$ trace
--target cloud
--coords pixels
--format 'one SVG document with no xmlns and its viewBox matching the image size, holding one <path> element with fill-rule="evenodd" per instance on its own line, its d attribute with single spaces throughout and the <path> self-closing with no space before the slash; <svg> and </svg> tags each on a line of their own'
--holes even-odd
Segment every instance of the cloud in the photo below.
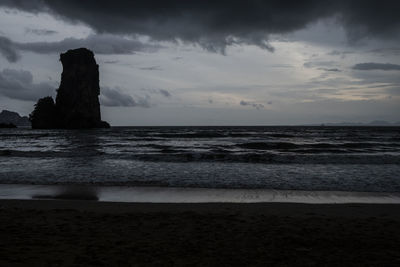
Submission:
<svg viewBox="0 0 400 267">
<path fill-rule="evenodd" d="M 391 47 L 387 48 L 379 48 L 370 50 L 369 52 L 378 54 L 382 56 L 385 56 L 390 55 L 388 56 L 395 55 L 400 55 L 400 47 Z"/>
<path fill-rule="evenodd" d="M 148 67 L 142 67 L 138 69 L 143 70 L 151 70 L 149 71 L 156 70 L 161 70 L 163 69 L 159 66 L 152 66 Z"/>
<path fill-rule="evenodd" d="M 82 39 L 72 38 L 68 38 L 55 42 L 33 42 L 25 43 L 15 42 L 5 37 L 0 37 L 0 53 L 10 62 L 15 62 L 19 59 L 19 55 L 18 51 L 27 51 L 41 54 L 54 53 L 59 53 L 64 52 L 70 49 L 85 47 L 92 50 L 96 54 L 132 54 L 136 52 L 152 52 L 156 51 L 162 47 L 161 45 L 145 43 L 135 39 L 126 38 L 121 36 L 106 34 L 100 34 L 94 35 L 94 34 Z"/>
<path fill-rule="evenodd" d="M 0 37 L 0 54 L 6 58 L 9 62 L 17 62 L 20 57 L 20 56 L 14 45 L 12 41 L 5 37 L 1 36 Z"/>
<path fill-rule="evenodd" d="M 164 89 L 159 89 L 160 94 L 161 94 L 166 97 L 171 97 L 171 96 L 170 92 Z"/>
<path fill-rule="evenodd" d="M 119 63 L 119 60 L 108 60 L 110 61 L 105 61 L 102 63 L 109 64 L 115 64 Z"/>
<path fill-rule="evenodd" d="M 152 94 L 160 94 L 165 97 L 170 98 L 168 97 L 172 97 L 172 95 L 168 90 L 164 89 L 147 89 L 143 88 L 140 90 L 145 91 Z"/>
<path fill-rule="evenodd" d="M 342 71 L 337 68 L 319 68 L 319 70 L 322 70 L 330 72 L 340 72 Z"/>
<path fill-rule="evenodd" d="M 331 52 L 327 53 L 327 55 L 334 56 L 339 56 L 343 59 L 347 57 L 346 56 L 350 54 L 354 54 L 354 52 L 352 51 L 344 51 L 332 50 Z"/>
<path fill-rule="evenodd" d="M 16 45 L 19 49 L 39 53 L 60 53 L 74 48 L 85 47 L 92 50 L 96 54 L 131 54 L 139 51 L 152 52 L 157 50 L 162 47 L 160 45 L 146 44 L 134 39 L 130 39 L 119 36 L 107 34 L 102 34 L 98 35 L 90 35 L 84 39 L 68 38 L 58 42 L 43 42 L 21 43 L 16 43 Z"/>
<path fill-rule="evenodd" d="M 164 0 L 129 1 L 89 0 L 84 1 L 76 0 L 63 1 L 35 0 L 17 1 L 3 0 L 0 5 L 35 13 L 42 12 L 50 13 L 67 21 L 84 23 L 100 33 L 125 34 L 137 34 L 149 36 L 155 40 L 180 41 L 199 44 L 207 50 L 224 53 L 226 46 L 236 44 L 252 44 L 273 51 L 273 47 L 268 43 L 268 36 L 272 34 L 284 34 L 303 29 L 312 23 L 322 19 L 336 17 L 338 22 L 346 29 L 350 40 L 355 40 L 367 37 L 397 39 L 399 35 L 400 23 L 398 16 L 400 5 L 398 1 L 327 0 L 289 1 L 273 0 L 267 1 L 251 0 L 244 2 L 239 0 L 223 1 L 212 1 L 194 0 L 190 1 Z"/>
<path fill-rule="evenodd" d="M 386 88 L 385 90 L 389 95 L 400 96 L 400 88 L 399 86 L 397 87 Z"/>
<path fill-rule="evenodd" d="M 39 98 L 45 96 L 54 95 L 55 89 L 51 84 L 42 82 L 40 83 L 34 83 L 32 73 L 26 70 L 4 69 L 0 73 L 0 95 L 13 99 L 21 100 L 26 101 L 35 101 Z"/>
<path fill-rule="evenodd" d="M 352 54 L 355 52 L 351 51 L 343 51 L 333 50 L 330 52 L 326 54 L 329 55 L 335 56 L 337 55 L 344 56 L 348 54 Z"/>
<path fill-rule="evenodd" d="M 257 109 L 257 110 L 262 109 L 265 107 L 263 104 L 257 103 L 241 100 L 240 103 L 240 105 L 245 106 L 251 106 Z M 268 102 L 271 103 L 272 105 L 272 102 Z"/>
<path fill-rule="evenodd" d="M 375 63 L 372 62 L 368 63 L 360 63 L 353 66 L 352 68 L 356 70 L 382 70 L 386 71 L 395 70 L 400 70 L 400 65 L 387 63 Z"/>
<path fill-rule="evenodd" d="M 322 67 L 330 67 L 336 65 L 336 62 L 334 61 L 317 61 L 313 62 L 306 62 L 302 65 L 307 68 Z"/>
<path fill-rule="evenodd" d="M 150 101 L 150 97 L 149 96 L 143 97 L 138 97 L 136 100 L 131 96 L 122 92 L 120 88 L 116 87 L 117 88 L 102 87 L 101 90 L 100 101 L 102 105 L 112 107 L 142 107 L 147 108 L 151 107 Z"/>
<path fill-rule="evenodd" d="M 57 34 L 58 32 L 53 30 L 41 29 L 27 28 L 26 27 L 25 32 L 29 34 L 33 34 L 41 36 L 45 36 Z"/>
<path fill-rule="evenodd" d="M 294 68 L 294 66 L 289 64 L 274 64 L 270 65 L 272 68 Z"/>
<path fill-rule="evenodd" d="M 40 98 L 46 96 L 52 96 L 56 93 L 55 86 L 45 82 L 34 83 L 32 73 L 25 70 L 5 69 L 0 72 L 0 96 L 4 96 L 13 99 L 27 101 L 36 101 Z M 133 98 L 133 97 L 127 94 L 123 93 L 121 89 L 117 87 L 116 88 L 102 87 L 101 90 L 100 101 L 102 105 L 116 107 L 116 106 L 125 107 L 143 107 L 147 108 L 151 107 L 149 96 Z M 165 96 L 170 95 L 168 91 L 161 89 L 158 91 Z"/>
</svg>

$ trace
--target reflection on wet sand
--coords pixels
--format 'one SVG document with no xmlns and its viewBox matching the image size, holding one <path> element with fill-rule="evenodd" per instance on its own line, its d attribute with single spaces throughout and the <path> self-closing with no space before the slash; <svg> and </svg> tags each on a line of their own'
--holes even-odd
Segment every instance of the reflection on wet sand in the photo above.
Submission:
<svg viewBox="0 0 400 267">
<path fill-rule="evenodd" d="M 58 188 L 56 193 L 52 195 L 51 194 L 47 194 L 43 195 L 39 194 L 33 195 L 32 198 L 37 199 L 55 199 L 76 200 L 92 200 L 96 201 L 99 199 L 97 195 L 97 191 L 95 187 L 83 186 L 75 186 L 70 185 L 66 186 L 62 186 Z"/>
</svg>

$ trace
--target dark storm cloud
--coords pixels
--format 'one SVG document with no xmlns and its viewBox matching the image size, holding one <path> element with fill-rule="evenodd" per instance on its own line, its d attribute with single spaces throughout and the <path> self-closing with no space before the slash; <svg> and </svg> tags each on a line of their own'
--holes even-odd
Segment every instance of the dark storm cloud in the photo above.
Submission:
<svg viewBox="0 0 400 267">
<path fill-rule="evenodd" d="M 53 95 L 56 89 L 48 83 L 34 83 L 32 74 L 28 71 L 23 70 L 5 69 L 0 72 L 0 95 L 13 99 L 28 101 L 35 101 L 42 96 L 46 96 Z"/>
<path fill-rule="evenodd" d="M 223 52 L 227 45 L 244 43 L 253 44 L 272 51 L 273 49 L 268 43 L 268 35 L 286 33 L 305 28 L 309 24 L 325 18 L 336 16 L 347 31 L 350 40 L 356 40 L 364 37 L 399 38 L 400 21 L 398 15 L 400 11 L 400 2 L 392 0 L 373 0 L 367 1 L 329 0 L 325 1 L 315 0 L 294 1 L 272 0 L 268 1 L 252 0 L 247 1 L 231 0 L 208 1 L 198 0 L 187 1 L 171 0 L 140 0 L 136 1 L 124 0 L 119 1 L 99 0 L 71 0 L 67 1 L 57 0 L 23 0 L 19 1 L 1 0 L 0 5 L 32 12 L 46 12 L 51 13 L 60 18 L 73 22 L 82 22 L 92 27 L 95 31 L 120 34 L 141 34 L 149 36 L 157 40 L 181 40 L 185 42 L 196 43 L 211 51 Z"/>
<path fill-rule="evenodd" d="M 15 48 L 15 46 L 13 42 L 7 38 L 2 36 L 0 36 L 0 54 L 6 58 L 9 62 L 16 62 L 20 57 L 19 53 L 18 52 Z"/>
<path fill-rule="evenodd" d="M 17 47 L 22 50 L 40 53 L 49 53 L 53 52 L 58 53 L 74 48 L 85 47 L 93 50 L 95 54 L 131 54 L 140 51 L 146 51 L 151 52 L 159 49 L 162 46 L 149 44 L 145 44 L 137 40 L 133 40 L 118 36 L 106 34 L 100 35 L 90 35 L 85 39 L 67 38 L 58 42 L 43 42 L 21 43 L 17 43 Z"/>
<path fill-rule="evenodd" d="M 70 49 L 85 47 L 93 50 L 95 54 L 132 54 L 136 52 L 154 52 L 162 47 L 161 45 L 144 43 L 140 41 L 132 39 L 128 39 L 120 36 L 107 34 L 100 34 L 98 35 L 89 35 L 88 37 L 80 39 L 74 38 L 68 38 L 55 42 L 33 42 L 25 43 L 15 42 L 5 37 L 0 36 L 0 53 L 10 62 L 15 62 L 19 59 L 19 55 L 18 51 L 26 51 L 43 54 L 52 53 L 59 53 L 64 52 Z"/>
<path fill-rule="evenodd" d="M 252 102 L 241 100 L 240 103 L 240 105 L 245 106 L 250 106 L 256 108 L 257 110 L 259 109 L 263 109 L 265 106 L 262 104 Z M 272 105 L 272 102 L 271 103 Z"/>
<path fill-rule="evenodd" d="M 353 69 L 360 70 L 383 70 L 387 71 L 388 70 L 400 70 L 400 65 L 395 64 L 383 63 L 375 63 L 371 62 L 369 63 L 360 63 L 353 66 Z"/>
<path fill-rule="evenodd" d="M 143 97 L 139 97 L 135 99 L 131 96 L 122 92 L 119 88 L 116 88 L 102 87 L 101 90 L 100 100 L 101 104 L 105 106 L 116 107 L 142 107 L 147 108 L 151 107 L 150 101 L 150 97 L 149 96 Z"/>
</svg>

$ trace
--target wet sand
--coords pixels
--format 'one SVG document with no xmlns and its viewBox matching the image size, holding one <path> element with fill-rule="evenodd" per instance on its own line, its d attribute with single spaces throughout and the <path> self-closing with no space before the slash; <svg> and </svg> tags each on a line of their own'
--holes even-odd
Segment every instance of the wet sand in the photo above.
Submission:
<svg viewBox="0 0 400 267">
<path fill-rule="evenodd" d="M 394 204 L 315 204 L 269 203 L 235 204 L 223 203 L 173 204 L 119 203 L 73 200 L 0 200 L 0 266 L 400 266 L 400 205 Z"/>
<path fill-rule="evenodd" d="M 60 184 L 54 185 L 8 184 L 0 184 L 0 199 L 57 199 L 80 200 L 97 200 L 101 202 L 122 202 L 145 203 L 295 203 L 318 204 L 347 204 L 351 203 L 366 204 L 400 204 L 400 193 L 396 192 L 357 192 L 335 191 L 314 191 L 292 190 L 252 189 L 205 188 L 191 188 L 169 187 L 145 186 L 121 186 L 65 185 Z"/>
</svg>

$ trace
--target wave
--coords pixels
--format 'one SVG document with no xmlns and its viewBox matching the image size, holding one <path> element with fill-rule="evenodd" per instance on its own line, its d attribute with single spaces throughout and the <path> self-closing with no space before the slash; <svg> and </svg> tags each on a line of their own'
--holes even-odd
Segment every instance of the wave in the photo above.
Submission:
<svg viewBox="0 0 400 267">
<path fill-rule="evenodd" d="M 299 144 L 287 142 L 249 142 L 247 143 L 238 144 L 237 146 L 241 148 L 249 149 L 262 150 L 290 150 L 310 148 L 313 149 L 325 149 L 329 152 L 331 152 L 331 149 L 361 148 L 374 148 L 387 147 L 391 148 L 396 147 L 400 147 L 400 144 L 394 143 L 360 142 L 338 143 L 321 143 Z M 344 149 L 339 151 L 346 152 Z"/>
<path fill-rule="evenodd" d="M 138 147 L 147 147 L 157 149 L 169 149 L 172 147 L 169 145 L 153 144 L 139 144 L 135 146 Z"/>
<path fill-rule="evenodd" d="M 219 138 L 226 137 L 226 135 L 221 133 L 215 132 L 199 132 L 195 133 L 165 133 L 155 134 L 154 136 L 166 138 Z"/>
<path fill-rule="evenodd" d="M 396 152 L 391 154 L 387 153 L 364 153 L 347 149 L 341 148 L 322 149 L 316 148 L 301 148 L 297 145 L 294 146 L 290 143 L 273 143 L 272 145 L 268 143 L 251 143 L 251 145 L 247 144 L 245 148 L 254 148 L 258 151 L 245 150 L 241 151 L 216 147 L 209 150 L 204 150 L 192 151 L 191 148 L 152 144 L 142 146 L 153 148 L 157 150 L 141 150 L 136 148 L 125 150 L 120 149 L 107 151 L 92 149 L 66 150 L 50 151 L 52 150 L 40 151 L 11 150 L 7 149 L 0 150 L 0 158 L 16 157 L 37 158 L 66 158 L 77 157 L 81 158 L 102 157 L 102 159 L 117 159 L 147 161 L 162 162 L 229 162 L 262 163 L 266 164 L 277 163 L 282 163 L 289 164 L 293 163 L 306 164 L 400 164 L 400 154 Z M 284 150 L 293 147 L 297 149 L 282 153 L 278 151 L 268 151 L 272 147 L 278 150 L 283 148 Z"/>
<path fill-rule="evenodd" d="M 35 151 L 25 152 L 18 152 L 12 151 L 8 152 L 0 151 L 0 157 L 21 157 L 43 159 L 52 159 L 56 160 L 60 158 L 82 158 L 82 160 L 89 159 L 92 157 L 97 157 L 102 156 L 102 160 L 112 159 L 131 160 L 155 162 L 174 162 L 178 163 L 191 162 L 225 162 L 248 163 L 273 164 L 400 164 L 400 156 L 392 155 L 350 155 L 332 154 L 326 155 L 314 154 L 292 155 L 281 155 L 266 153 L 247 153 L 237 154 L 233 153 L 229 154 L 225 153 L 189 153 L 184 151 L 171 149 L 165 149 L 158 153 L 146 154 L 116 154 L 108 155 L 101 152 L 81 154 L 62 152 L 39 152 Z"/>
<path fill-rule="evenodd" d="M 242 148 L 251 149 L 263 150 L 282 149 L 294 149 L 299 147 L 297 144 L 285 142 L 248 142 L 250 143 L 246 143 L 238 144 L 237 146 Z"/>
<path fill-rule="evenodd" d="M 6 149 L 4 150 L 0 150 L 0 158 L 3 157 L 17 157 L 40 158 L 57 158 L 80 157 L 85 157 L 96 156 L 105 155 L 105 152 L 96 150 L 85 151 L 79 150 L 79 152 L 73 151 L 32 151 L 10 150 Z"/>
<path fill-rule="evenodd" d="M 11 137 L 12 138 L 35 138 L 33 139 L 40 138 L 45 138 L 51 136 L 50 133 L 37 134 L 33 133 L 24 134 L 20 133 L 16 133 L 12 132 L 14 133 L 0 133 L 0 137 L 3 138 Z"/>
<path fill-rule="evenodd" d="M 162 138 L 148 137 L 129 137 L 131 138 L 126 138 L 121 140 L 130 141 L 163 141 L 166 139 Z"/>
<path fill-rule="evenodd" d="M 271 137 L 282 138 L 291 138 L 295 137 L 295 135 L 285 134 L 269 134 L 267 135 Z"/>
<path fill-rule="evenodd" d="M 342 155 L 338 154 L 318 155 L 309 154 L 299 155 L 282 155 L 266 153 L 247 153 L 237 154 L 215 153 L 185 153 L 169 154 L 156 153 L 150 154 L 134 155 L 130 157 L 123 157 L 137 160 L 157 162 L 232 162 L 253 163 L 276 164 L 400 164 L 400 156 L 392 155 Z"/>
<path fill-rule="evenodd" d="M 215 132 L 209 131 L 211 132 L 203 132 L 181 133 L 176 132 L 168 133 L 134 133 L 134 136 L 138 138 L 222 138 L 231 137 L 235 138 L 254 137 L 259 137 L 288 138 L 292 138 L 297 136 L 289 134 L 273 133 L 266 133 L 260 132 L 256 133 L 244 132 L 243 133 L 239 132 Z"/>
</svg>

